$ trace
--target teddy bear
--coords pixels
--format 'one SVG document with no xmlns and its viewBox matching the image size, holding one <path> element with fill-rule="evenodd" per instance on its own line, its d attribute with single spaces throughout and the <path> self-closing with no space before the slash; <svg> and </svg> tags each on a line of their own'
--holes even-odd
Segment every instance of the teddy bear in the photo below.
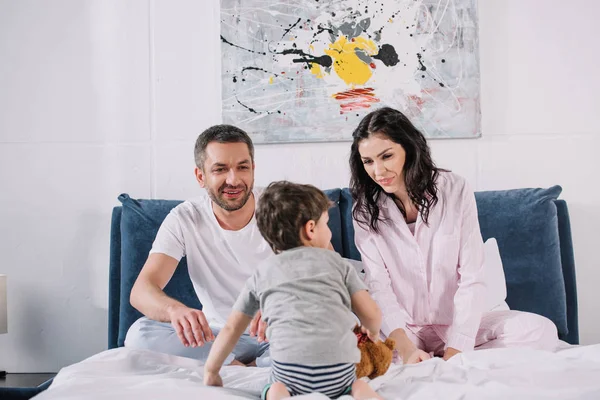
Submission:
<svg viewBox="0 0 600 400">
<path fill-rule="evenodd" d="M 368 338 L 367 335 L 361 332 L 358 326 L 353 330 L 358 340 L 358 347 L 361 353 L 361 361 L 356 366 L 356 374 L 358 379 L 365 377 L 373 379 L 386 373 L 390 365 L 393 357 L 393 350 L 395 347 L 395 341 L 391 338 L 375 343 Z"/>
</svg>

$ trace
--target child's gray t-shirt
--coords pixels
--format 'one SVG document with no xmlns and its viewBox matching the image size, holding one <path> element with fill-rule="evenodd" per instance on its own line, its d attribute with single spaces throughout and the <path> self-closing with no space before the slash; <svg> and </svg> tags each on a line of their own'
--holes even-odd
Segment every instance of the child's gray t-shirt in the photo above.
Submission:
<svg viewBox="0 0 600 400">
<path fill-rule="evenodd" d="M 358 321 L 351 312 L 351 296 L 359 290 L 367 290 L 354 267 L 333 250 L 309 247 L 300 247 L 283 252 L 264 261 L 247 281 L 233 308 L 251 317 L 261 308 L 263 320 L 268 323 L 267 334 L 270 345 L 270 354 L 273 360 L 279 362 L 309 365 L 328 365 L 340 363 L 358 363 L 360 359 L 360 352 L 357 347 L 357 339 L 352 330 Z"/>
</svg>

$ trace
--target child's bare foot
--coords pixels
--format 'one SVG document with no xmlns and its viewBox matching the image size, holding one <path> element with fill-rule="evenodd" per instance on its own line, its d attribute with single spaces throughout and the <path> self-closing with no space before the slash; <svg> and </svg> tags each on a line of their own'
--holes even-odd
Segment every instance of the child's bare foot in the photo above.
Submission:
<svg viewBox="0 0 600 400">
<path fill-rule="evenodd" d="M 257 366 L 256 361 L 257 360 L 253 360 L 253 361 L 246 365 L 249 367 L 255 367 Z"/>
<path fill-rule="evenodd" d="M 239 361 L 234 359 L 229 365 L 230 366 L 243 366 L 245 367 L 246 365 Z"/>
<path fill-rule="evenodd" d="M 280 382 L 276 382 L 272 384 L 267 393 L 266 399 L 269 400 L 278 400 L 290 397 L 290 394 L 284 384 Z"/>
<path fill-rule="evenodd" d="M 376 393 L 368 384 L 368 383 L 362 380 L 356 380 L 352 386 L 352 394 L 353 398 L 359 400 L 376 399 L 383 400 L 383 398 Z"/>
</svg>

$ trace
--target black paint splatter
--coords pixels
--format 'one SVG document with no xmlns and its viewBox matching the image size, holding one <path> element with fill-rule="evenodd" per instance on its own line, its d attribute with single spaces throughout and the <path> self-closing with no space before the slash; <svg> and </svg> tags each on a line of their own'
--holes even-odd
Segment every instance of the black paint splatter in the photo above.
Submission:
<svg viewBox="0 0 600 400">
<path fill-rule="evenodd" d="M 276 113 L 281 114 L 281 111 L 277 110 L 278 111 L 258 111 L 251 107 L 243 103 L 236 97 L 236 101 L 242 106 L 252 113 L 257 114 L 267 114 L 269 115 L 274 114 Z"/>
<path fill-rule="evenodd" d="M 380 36 L 382 32 L 386 25 L 384 25 L 379 29 L 375 31 L 375 34 Z M 393 13 L 390 17 L 390 19 L 394 19 L 398 14 L 400 14 L 402 10 L 398 10 L 397 12 Z M 383 12 L 383 7 L 382 10 Z"/>
<path fill-rule="evenodd" d="M 241 102 L 240 101 L 240 100 L 236 98 L 237 102 L 242 106 L 247 109 L 251 112 L 257 114 L 259 114 L 259 112 L 258 112 L 254 109 L 246 105 Z"/>
<path fill-rule="evenodd" d="M 333 61 L 330 56 L 326 55 L 321 56 L 317 57 L 310 54 L 308 54 L 301 50 L 297 49 L 287 49 L 275 54 L 289 55 L 287 54 L 296 54 L 301 56 L 303 58 L 291 60 L 295 63 L 319 64 L 324 67 L 331 67 Z"/>
<path fill-rule="evenodd" d="M 290 26 L 290 28 L 286 30 L 282 36 L 282 39 L 295 27 L 301 22 L 301 18 L 297 18 L 299 19 L 294 24 Z"/>
<path fill-rule="evenodd" d="M 417 55 L 418 61 L 421 66 L 420 70 L 422 71 L 426 71 L 427 69 L 424 65 L 421 60 L 422 59 L 422 55 L 419 53 L 417 53 Z"/>
<path fill-rule="evenodd" d="M 260 52 L 248 49 L 232 43 L 227 40 L 221 35 L 220 37 L 221 37 L 222 42 L 223 42 L 237 48 L 256 54 L 267 55 L 266 53 L 262 52 Z"/>
<path fill-rule="evenodd" d="M 383 44 L 380 49 L 378 54 L 372 57 L 380 60 L 388 67 L 397 65 L 399 61 L 398 55 L 393 46 L 389 44 Z"/>
<path fill-rule="evenodd" d="M 331 34 L 332 35 L 334 35 L 334 33 L 333 29 L 326 27 L 323 26 L 319 24 L 317 27 L 317 32 L 313 34 L 313 38 L 325 31 Z"/>
</svg>

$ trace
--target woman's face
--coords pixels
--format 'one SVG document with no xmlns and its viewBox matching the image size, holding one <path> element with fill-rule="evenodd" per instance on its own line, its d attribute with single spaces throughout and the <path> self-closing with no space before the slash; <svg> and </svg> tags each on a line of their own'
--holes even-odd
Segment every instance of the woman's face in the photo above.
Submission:
<svg viewBox="0 0 600 400">
<path fill-rule="evenodd" d="M 358 146 L 358 150 L 365 169 L 368 174 L 376 183 L 380 185 L 385 192 L 392 194 L 404 189 L 405 187 L 403 168 L 405 163 L 406 153 L 403 147 L 399 144 L 392 141 L 386 136 L 382 134 L 374 134 L 360 141 Z"/>
</svg>

